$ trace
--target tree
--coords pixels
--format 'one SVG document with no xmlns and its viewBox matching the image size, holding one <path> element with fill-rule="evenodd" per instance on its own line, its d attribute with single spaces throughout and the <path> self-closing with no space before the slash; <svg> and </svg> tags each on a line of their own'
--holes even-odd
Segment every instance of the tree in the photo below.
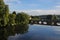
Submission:
<svg viewBox="0 0 60 40">
<path fill-rule="evenodd" d="M 38 16 L 31 16 L 31 20 L 40 20 L 40 17 Z"/>
<path fill-rule="evenodd" d="M 0 26 L 4 26 L 7 25 L 8 19 L 9 10 L 7 4 L 6 6 L 3 0 L 0 0 Z"/>
<path fill-rule="evenodd" d="M 9 9 L 7 4 L 5 7 L 5 9 L 4 20 L 4 25 L 7 25 L 9 20 L 8 15 L 9 17 Z"/>
<path fill-rule="evenodd" d="M 16 16 L 16 23 L 19 24 L 28 24 L 29 22 L 29 15 L 25 14 L 27 13 L 22 12 L 20 14 L 19 12 Z"/>
<path fill-rule="evenodd" d="M 5 5 L 5 4 L 3 0 L 0 0 L 0 5 Z"/>
<path fill-rule="evenodd" d="M 15 14 L 16 16 L 16 11 L 12 11 L 14 12 L 11 14 Z"/>
<path fill-rule="evenodd" d="M 16 15 L 14 14 L 9 14 L 9 20 L 8 24 L 11 25 L 15 25 L 15 19 Z"/>
</svg>

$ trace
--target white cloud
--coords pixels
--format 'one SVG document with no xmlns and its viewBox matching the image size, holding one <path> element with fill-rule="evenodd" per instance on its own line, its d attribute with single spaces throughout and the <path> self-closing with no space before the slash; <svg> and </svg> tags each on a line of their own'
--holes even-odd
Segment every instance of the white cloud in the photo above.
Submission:
<svg viewBox="0 0 60 40">
<path fill-rule="evenodd" d="M 55 6 L 54 7 L 55 10 L 60 10 L 60 5 L 57 5 Z"/>
<path fill-rule="evenodd" d="M 5 3 L 9 5 L 10 3 L 12 5 L 13 4 L 17 5 L 15 4 L 21 4 L 21 1 L 19 0 L 4 0 Z"/>
<path fill-rule="evenodd" d="M 30 15 L 46 15 L 51 14 L 52 15 L 57 14 L 55 15 L 60 15 L 60 11 L 58 10 L 17 10 L 17 12 L 24 12 Z"/>
<path fill-rule="evenodd" d="M 20 0 L 5 0 L 3 1 L 10 2 L 16 2 Z"/>
<path fill-rule="evenodd" d="M 60 5 L 57 5 L 59 6 L 55 6 L 58 8 L 60 8 Z"/>
<path fill-rule="evenodd" d="M 55 9 L 60 10 L 60 1 L 58 1 L 54 7 Z"/>
</svg>

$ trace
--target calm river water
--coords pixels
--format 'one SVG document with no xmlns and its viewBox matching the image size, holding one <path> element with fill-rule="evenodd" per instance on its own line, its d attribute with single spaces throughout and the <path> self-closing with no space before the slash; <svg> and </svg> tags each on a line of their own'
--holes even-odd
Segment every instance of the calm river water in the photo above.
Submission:
<svg viewBox="0 0 60 40">
<path fill-rule="evenodd" d="M 23 34 L 15 34 L 15 36 L 10 36 L 9 35 L 8 40 L 60 40 L 60 26 L 53 26 L 41 25 L 29 25 L 29 28 L 27 33 Z"/>
</svg>

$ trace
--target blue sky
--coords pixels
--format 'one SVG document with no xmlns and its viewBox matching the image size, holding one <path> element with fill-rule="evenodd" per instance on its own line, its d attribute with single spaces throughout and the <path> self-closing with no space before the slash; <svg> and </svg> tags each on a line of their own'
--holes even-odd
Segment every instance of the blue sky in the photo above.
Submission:
<svg viewBox="0 0 60 40">
<path fill-rule="evenodd" d="M 55 13 L 56 15 L 57 11 L 59 15 L 60 11 L 59 13 L 60 7 L 60 0 L 4 0 L 5 3 L 9 5 L 10 12 L 11 11 L 19 11 L 17 12 L 22 11 L 27 12 L 29 14 L 34 15 L 38 15 L 43 14 L 41 13 L 45 14 L 52 13 L 50 14 Z M 44 12 L 45 13 L 43 13 L 43 12 Z M 39 14 L 37 14 L 37 13 L 38 13 Z"/>
</svg>

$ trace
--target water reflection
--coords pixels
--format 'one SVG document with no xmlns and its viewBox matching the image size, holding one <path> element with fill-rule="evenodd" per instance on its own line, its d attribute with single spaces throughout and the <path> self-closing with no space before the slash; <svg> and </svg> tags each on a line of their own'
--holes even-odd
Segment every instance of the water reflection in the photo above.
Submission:
<svg viewBox="0 0 60 40">
<path fill-rule="evenodd" d="M 16 35 L 15 37 L 17 38 L 17 33 L 18 34 L 23 34 L 27 32 L 28 32 L 28 27 L 29 29 L 28 25 L 18 25 L 12 26 L 11 25 L 4 27 L 0 27 L 0 40 L 7 40 L 8 36 L 14 37 L 11 35 Z"/>
<path fill-rule="evenodd" d="M 60 26 L 51 26 L 39 25 L 29 25 L 29 29 L 27 33 L 23 34 L 16 34 L 13 36 L 9 36 L 8 40 L 60 40 Z"/>
</svg>

